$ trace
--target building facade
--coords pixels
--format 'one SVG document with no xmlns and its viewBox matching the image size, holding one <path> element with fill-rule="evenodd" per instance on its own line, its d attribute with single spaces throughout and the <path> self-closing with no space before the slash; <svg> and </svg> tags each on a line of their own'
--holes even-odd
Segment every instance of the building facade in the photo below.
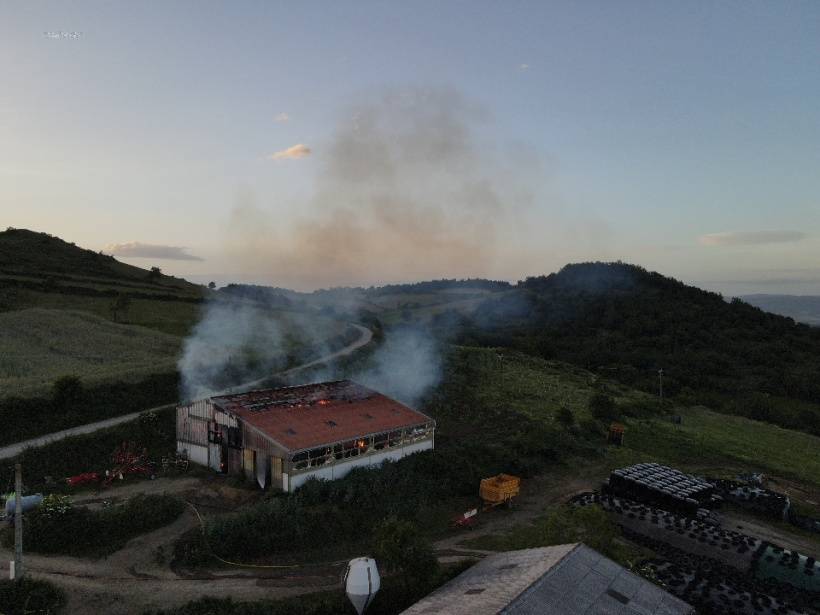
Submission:
<svg viewBox="0 0 820 615">
<path fill-rule="evenodd" d="M 409 454 L 434 447 L 435 420 L 373 390 L 351 381 L 338 381 L 285 388 L 261 390 L 206 398 L 177 408 L 177 451 L 186 453 L 190 461 L 229 475 L 255 477 L 261 487 L 294 491 L 312 476 L 330 480 L 343 477 L 354 467 L 378 465 L 386 459 L 397 460 Z"/>
</svg>

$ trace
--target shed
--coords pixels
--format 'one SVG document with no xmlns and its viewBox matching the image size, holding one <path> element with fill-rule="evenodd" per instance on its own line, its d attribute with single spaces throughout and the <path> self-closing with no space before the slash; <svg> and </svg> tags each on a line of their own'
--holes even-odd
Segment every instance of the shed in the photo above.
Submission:
<svg viewBox="0 0 820 615">
<path fill-rule="evenodd" d="M 500 553 L 489 556 L 404 611 L 403 615 L 441 614 L 454 615 L 537 615 L 547 613 L 570 615 L 692 615 L 695 611 L 692 606 L 624 568 L 582 543 Z"/>
<path fill-rule="evenodd" d="M 434 448 L 435 420 L 363 385 L 347 380 L 283 388 L 259 390 L 210 397 L 177 407 L 177 451 L 186 453 L 191 461 L 230 475 L 245 475 L 256 478 L 261 486 L 293 491 L 312 476 L 331 480 L 343 477 L 354 467 L 378 465 L 386 459 L 396 460 L 414 452 Z"/>
</svg>

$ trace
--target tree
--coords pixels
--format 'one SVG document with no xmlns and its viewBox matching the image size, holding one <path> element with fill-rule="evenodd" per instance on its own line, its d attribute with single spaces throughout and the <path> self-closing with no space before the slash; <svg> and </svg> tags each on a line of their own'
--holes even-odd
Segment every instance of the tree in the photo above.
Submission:
<svg viewBox="0 0 820 615">
<path fill-rule="evenodd" d="M 119 322 L 119 316 L 130 308 L 131 302 L 130 297 L 126 292 L 119 291 L 116 298 L 109 308 L 111 311 L 115 322 Z"/>
<path fill-rule="evenodd" d="M 566 406 L 561 406 L 556 413 L 556 419 L 563 427 L 568 428 L 572 427 L 575 423 L 575 417 L 571 409 Z"/>
<path fill-rule="evenodd" d="M 208 284 L 208 288 L 212 290 L 214 290 L 216 287 L 216 285 L 214 281 L 212 281 Z"/>
<path fill-rule="evenodd" d="M 600 421 L 608 422 L 616 420 L 619 415 L 619 411 L 614 399 L 602 393 L 597 393 L 590 399 L 588 408 L 593 417 Z"/>
<path fill-rule="evenodd" d="M 159 267 L 153 266 L 148 273 L 147 277 L 149 281 L 153 281 L 161 277 L 162 275 L 161 269 Z"/>
<path fill-rule="evenodd" d="M 426 589 L 426 585 L 437 569 L 438 564 L 432 545 L 422 537 L 412 523 L 393 515 L 376 524 L 373 531 L 373 541 L 376 559 L 381 562 L 387 570 L 397 571 L 402 575 L 407 599 L 411 596 L 411 588 L 420 592 Z"/>
<path fill-rule="evenodd" d="M 80 377 L 76 375 L 62 375 L 54 383 L 52 389 L 54 405 L 58 407 L 68 407 L 79 401 L 82 391 L 82 385 Z"/>
<path fill-rule="evenodd" d="M 573 504 L 565 504 L 550 511 L 540 527 L 542 540 L 548 546 L 581 542 L 607 556 L 612 557 L 616 549 L 616 544 L 615 540 L 619 533 L 610 516 L 603 509 L 596 505 L 580 506 Z"/>
</svg>

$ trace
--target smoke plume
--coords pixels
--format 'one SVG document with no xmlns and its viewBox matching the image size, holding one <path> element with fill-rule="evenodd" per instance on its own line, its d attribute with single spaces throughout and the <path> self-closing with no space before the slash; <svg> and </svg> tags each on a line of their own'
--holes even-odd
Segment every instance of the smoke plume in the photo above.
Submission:
<svg viewBox="0 0 820 615">
<path fill-rule="evenodd" d="M 227 251 L 244 273 L 266 276 L 271 284 L 307 290 L 322 287 L 365 285 L 443 277 L 481 277 L 491 275 L 504 228 L 512 222 L 516 208 L 528 198 L 514 182 L 522 167 L 520 150 L 516 160 L 504 165 L 496 148 L 483 143 L 477 136 L 484 115 L 452 90 L 431 91 L 391 92 L 350 112 L 328 145 L 315 144 L 311 151 L 318 168 L 314 192 L 300 201 L 262 205 L 249 195 L 244 195 L 233 211 L 227 235 Z"/>
</svg>

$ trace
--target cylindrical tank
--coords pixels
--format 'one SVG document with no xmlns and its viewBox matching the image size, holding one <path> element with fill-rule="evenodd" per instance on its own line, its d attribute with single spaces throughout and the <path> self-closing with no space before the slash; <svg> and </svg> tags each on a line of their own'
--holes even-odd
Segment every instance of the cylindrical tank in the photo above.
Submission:
<svg viewBox="0 0 820 615">
<path fill-rule="evenodd" d="M 31 510 L 42 502 L 44 497 L 42 493 L 37 493 L 37 494 L 26 496 L 22 496 L 21 501 L 22 513 Z M 16 511 L 16 498 L 13 496 L 6 500 L 5 511 L 6 516 L 13 516 Z"/>
<path fill-rule="evenodd" d="M 360 557 L 350 561 L 344 576 L 344 582 L 347 595 L 359 615 L 361 615 L 372 602 L 380 587 L 380 577 L 374 558 Z"/>
</svg>

